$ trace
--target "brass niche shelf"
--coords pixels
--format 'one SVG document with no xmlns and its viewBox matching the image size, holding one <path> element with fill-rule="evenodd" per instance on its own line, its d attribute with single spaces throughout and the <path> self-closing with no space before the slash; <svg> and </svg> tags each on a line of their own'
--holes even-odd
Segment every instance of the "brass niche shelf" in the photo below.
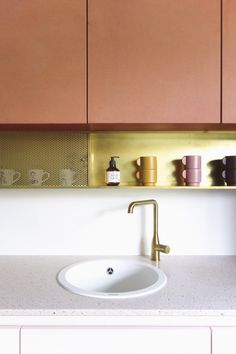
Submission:
<svg viewBox="0 0 236 354">
<path fill-rule="evenodd" d="M 148 190 L 236 190 L 236 186 L 89 186 L 83 188 L 87 189 L 85 188 L 92 189 L 96 189 L 115 190 L 123 189 Z"/>
<path fill-rule="evenodd" d="M 231 190 L 236 190 L 236 186 L 104 186 L 106 185 L 100 186 L 74 186 L 76 185 L 70 186 L 48 185 L 35 186 L 27 185 L 14 185 L 14 187 L 12 186 L 8 186 L 0 187 L 0 189 L 32 189 L 36 190 L 49 189 L 64 189 L 91 190 L 95 189 L 102 190 L 111 190 L 109 191 L 116 190 L 125 190 L 129 189 L 134 190 L 190 190 L 226 190 L 224 191 Z"/>
<path fill-rule="evenodd" d="M 223 190 L 236 188 L 233 186 L 226 186 L 221 173 L 223 157 L 229 155 L 236 155 L 236 131 L 204 131 L 196 132 L 176 131 L 174 132 L 164 131 L 162 132 L 98 132 L 89 134 L 89 186 L 104 186 L 104 177 L 110 156 L 120 156 L 117 165 L 121 172 L 121 184 L 119 188 L 142 188 L 136 179 L 137 165 L 136 161 L 141 156 L 157 156 L 158 165 L 157 170 L 157 185 L 151 188 L 158 189 L 216 189 Z M 201 186 L 195 187 L 184 186 L 183 178 L 179 178 L 180 171 L 183 166 L 181 162 L 182 158 L 187 155 L 202 155 L 202 179 Z"/>
<path fill-rule="evenodd" d="M 21 179 L 11 186 L 0 185 L 0 188 L 47 189 L 93 189 L 116 190 L 125 189 L 148 190 L 235 190 L 236 186 L 225 186 L 223 180 L 217 181 L 214 175 L 222 158 L 227 155 L 236 155 L 236 131 L 177 131 L 139 132 L 135 131 L 123 132 L 96 132 L 90 133 L 75 131 L 0 131 L 0 169 L 13 169 L 21 173 Z M 202 155 L 202 181 L 201 186 L 191 187 L 179 184 L 175 173 L 178 165 L 184 155 Z M 137 166 L 136 161 L 140 156 L 157 155 L 158 165 L 158 178 L 156 186 L 150 187 L 139 186 L 136 177 Z M 110 156 L 119 155 L 118 167 L 121 172 L 121 184 L 117 187 L 107 187 L 104 182 L 105 172 Z M 50 173 L 50 178 L 40 186 L 29 185 L 28 174 L 29 169 L 42 169 Z M 71 186 L 62 186 L 59 177 L 60 169 L 70 169 L 78 173 L 78 180 Z"/>
</svg>

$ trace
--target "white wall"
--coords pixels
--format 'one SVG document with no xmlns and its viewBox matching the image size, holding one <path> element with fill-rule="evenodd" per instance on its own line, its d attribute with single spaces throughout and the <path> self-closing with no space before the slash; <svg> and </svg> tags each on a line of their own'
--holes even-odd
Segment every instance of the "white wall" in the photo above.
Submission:
<svg viewBox="0 0 236 354">
<path fill-rule="evenodd" d="M 161 242 L 170 245 L 172 254 L 211 254 L 236 255 L 236 190 L 170 190 L 114 189 L 110 189 L 94 189 L 88 190 L 70 189 L 40 189 L 36 190 L 28 189 L 0 189 L 0 254 L 37 254 L 41 255 L 52 254 L 85 254 L 102 255 L 107 254 L 126 255 L 149 254 L 150 250 L 152 234 L 152 206 L 134 208 L 134 214 L 127 214 L 127 208 L 130 201 L 153 198 L 159 202 L 159 234 Z"/>
</svg>

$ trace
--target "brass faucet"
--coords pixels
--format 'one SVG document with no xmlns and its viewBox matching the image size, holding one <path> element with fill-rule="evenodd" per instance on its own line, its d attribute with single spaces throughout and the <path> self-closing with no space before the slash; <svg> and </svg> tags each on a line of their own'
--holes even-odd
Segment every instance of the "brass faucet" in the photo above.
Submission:
<svg viewBox="0 0 236 354">
<path fill-rule="evenodd" d="M 133 213 L 133 210 L 135 206 L 148 205 L 153 205 L 154 214 L 153 215 L 153 229 L 154 233 L 153 236 L 152 245 L 151 260 L 154 261 L 160 261 L 160 252 L 164 253 L 168 253 L 170 252 L 170 248 L 169 246 L 160 244 L 159 240 L 158 231 L 158 205 L 156 201 L 157 200 L 151 199 L 149 200 L 143 200 L 131 202 L 128 207 L 128 213 Z"/>
</svg>

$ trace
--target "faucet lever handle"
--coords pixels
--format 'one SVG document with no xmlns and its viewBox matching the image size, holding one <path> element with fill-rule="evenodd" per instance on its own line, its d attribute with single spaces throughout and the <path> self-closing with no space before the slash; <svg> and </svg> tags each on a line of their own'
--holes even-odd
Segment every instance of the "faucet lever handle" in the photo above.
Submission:
<svg viewBox="0 0 236 354">
<path fill-rule="evenodd" d="M 157 244 L 159 245 L 155 246 L 155 251 L 156 251 L 168 254 L 170 251 L 170 247 L 167 245 Z"/>
</svg>

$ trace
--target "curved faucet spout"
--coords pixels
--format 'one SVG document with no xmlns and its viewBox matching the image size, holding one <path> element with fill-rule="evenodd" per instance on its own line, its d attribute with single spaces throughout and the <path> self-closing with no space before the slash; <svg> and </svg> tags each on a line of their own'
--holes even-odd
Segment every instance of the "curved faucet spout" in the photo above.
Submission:
<svg viewBox="0 0 236 354">
<path fill-rule="evenodd" d="M 150 200 L 145 200 L 135 201 L 131 202 L 128 207 L 128 213 L 133 213 L 133 210 L 135 206 L 151 205 L 153 205 L 153 233 L 152 248 L 152 252 L 151 259 L 154 261 L 160 261 L 160 252 L 167 253 L 171 252 L 170 251 L 170 247 L 165 245 L 161 245 L 159 241 L 158 230 L 158 205 L 155 199 L 148 199 Z"/>
<path fill-rule="evenodd" d="M 131 202 L 128 207 L 128 213 L 133 213 L 133 210 L 135 206 L 146 205 L 148 205 L 153 204 L 157 209 L 158 205 L 156 201 L 157 200 L 151 199 L 149 200 L 143 200 Z"/>
</svg>

